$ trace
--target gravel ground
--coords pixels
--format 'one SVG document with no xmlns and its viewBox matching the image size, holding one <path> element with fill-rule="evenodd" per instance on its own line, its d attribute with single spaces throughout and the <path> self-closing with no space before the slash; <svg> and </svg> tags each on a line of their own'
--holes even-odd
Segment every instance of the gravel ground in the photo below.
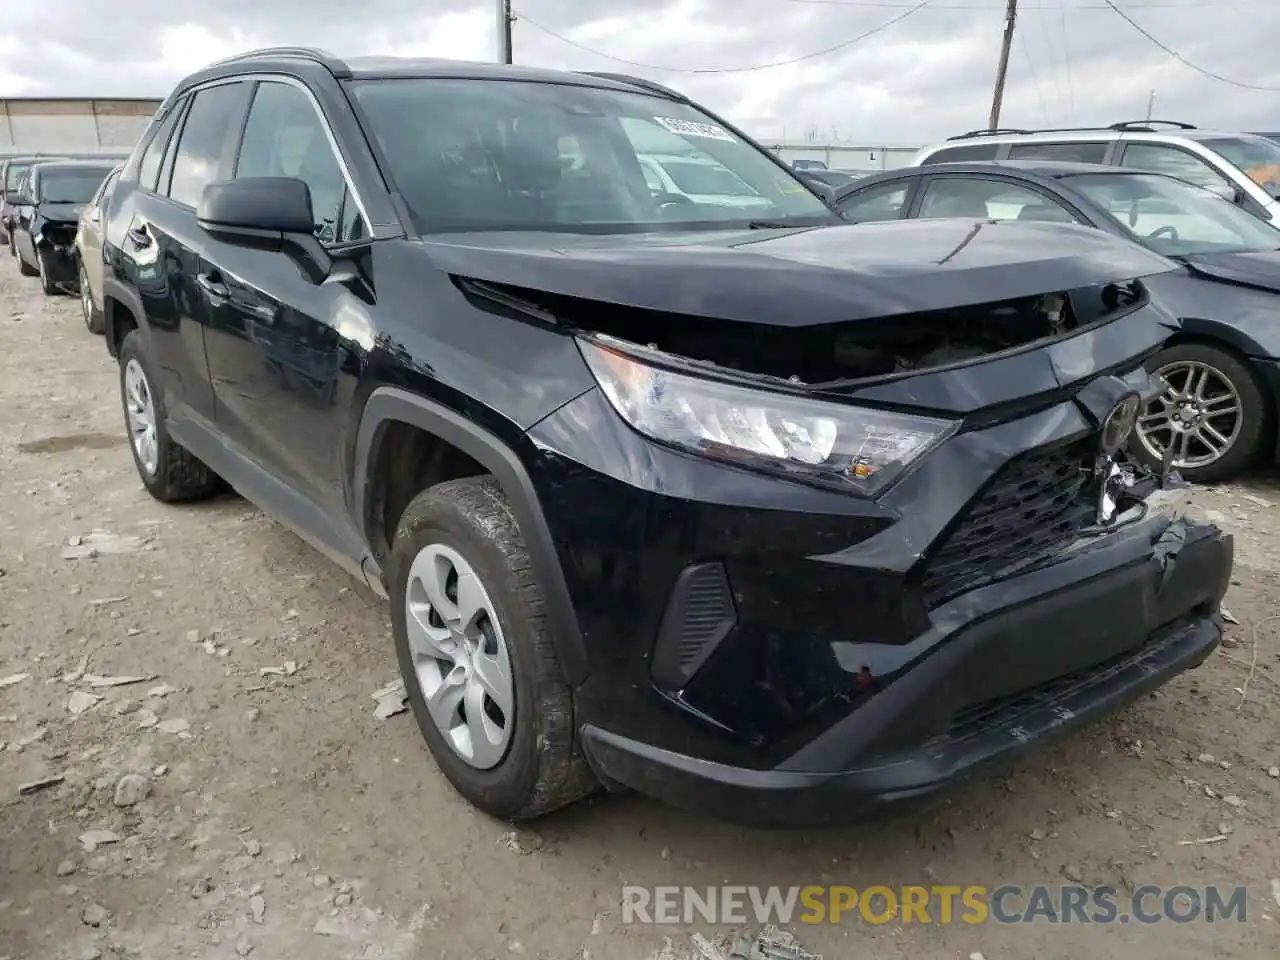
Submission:
<svg viewBox="0 0 1280 960">
<path fill-rule="evenodd" d="M 1275 707 L 1280 690 L 1280 623 L 1270 622 L 1280 567 L 1280 484 L 1273 472 L 1232 487 L 1192 490 L 1187 499 L 1238 538 L 1229 648 L 1132 709 L 1027 759 L 1007 775 L 971 784 L 923 810 L 838 831 L 763 833 L 722 825 L 630 795 L 598 798 L 517 831 L 479 815 L 454 795 L 433 766 L 408 713 L 378 720 L 370 694 L 396 676 L 383 604 L 247 503 L 231 495 L 194 507 L 165 507 L 144 494 L 126 449 L 114 367 L 99 338 L 87 334 L 73 298 L 49 299 L 0 257 L 0 770 L 0 960 L 118 957 L 491 958 L 519 955 L 557 960 L 678 960 L 699 955 L 693 933 L 714 937 L 724 930 L 623 926 L 618 912 L 622 884 L 1056 884 L 1065 877 L 1115 885 L 1244 884 L 1251 889 L 1246 922 L 1148 925 L 844 924 L 792 930 L 808 950 L 832 958 L 1127 958 L 1275 957 L 1280 949 L 1280 778 Z M 122 686 L 94 686 L 94 677 L 147 677 Z M 53 775 L 63 780 L 22 794 L 19 787 Z"/>
</svg>

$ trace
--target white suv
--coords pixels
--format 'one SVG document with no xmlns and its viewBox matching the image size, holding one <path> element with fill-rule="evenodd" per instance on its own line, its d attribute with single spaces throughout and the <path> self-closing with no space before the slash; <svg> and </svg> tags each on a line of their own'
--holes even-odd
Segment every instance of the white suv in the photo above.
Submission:
<svg viewBox="0 0 1280 960">
<path fill-rule="evenodd" d="M 1022 130 L 973 131 L 920 150 L 911 165 L 961 161 L 1051 160 L 1135 167 L 1162 173 L 1223 193 L 1257 216 L 1280 223 L 1280 143 L 1254 134 L 1203 131 L 1188 124 L 1162 121 L 1138 121 L 1113 124 L 1103 128 L 1078 128 L 1034 131 Z"/>
</svg>

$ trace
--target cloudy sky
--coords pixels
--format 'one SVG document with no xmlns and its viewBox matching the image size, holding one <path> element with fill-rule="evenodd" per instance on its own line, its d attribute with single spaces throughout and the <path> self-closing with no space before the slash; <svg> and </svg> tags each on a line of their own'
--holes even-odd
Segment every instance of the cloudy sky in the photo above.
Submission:
<svg viewBox="0 0 1280 960">
<path fill-rule="evenodd" d="M 1003 20 L 1004 0 L 928 0 L 868 0 L 513 0 L 515 60 L 553 68 L 629 71 L 675 86 L 731 118 L 760 138 L 885 144 L 921 142 L 986 124 Z M 374 53 L 492 60 L 496 52 L 495 0 L 171 0 L 45 0 L 41 3 L 9 3 L 0 24 L 0 95 L 163 95 L 177 78 L 214 59 L 251 47 L 281 43 L 312 44 L 349 54 Z M 1021 0 L 1002 125 L 1084 125 L 1145 116 L 1149 92 L 1155 89 L 1155 116 L 1222 128 L 1280 130 L 1280 0 L 1114 0 L 1143 30 L 1188 61 L 1235 83 L 1211 79 L 1161 50 L 1101 0 Z"/>
</svg>

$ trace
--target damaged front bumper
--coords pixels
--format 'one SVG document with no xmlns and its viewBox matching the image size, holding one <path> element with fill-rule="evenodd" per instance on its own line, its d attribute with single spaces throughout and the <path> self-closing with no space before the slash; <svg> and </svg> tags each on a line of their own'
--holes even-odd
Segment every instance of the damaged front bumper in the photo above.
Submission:
<svg viewBox="0 0 1280 960">
<path fill-rule="evenodd" d="M 78 293 L 78 268 L 73 237 L 71 242 L 55 242 L 43 236 L 36 244 L 36 253 L 44 263 L 44 274 L 50 284 L 69 293 Z"/>
<path fill-rule="evenodd" d="M 1162 502 L 1176 499 L 1175 491 L 1149 496 L 1140 514 L 1121 514 L 1112 533 L 1082 539 L 1049 562 L 957 597 L 932 612 L 930 628 L 908 644 L 890 649 L 898 663 L 888 664 L 884 644 L 836 643 L 836 657 L 842 669 L 870 677 L 866 697 L 825 731 L 767 770 L 708 761 L 587 724 L 583 730 L 585 751 L 598 775 L 676 804 L 756 825 L 802 825 L 845 821 L 862 809 L 927 794 L 1129 703 L 1204 660 L 1221 641 L 1220 603 L 1228 586 L 1233 558 L 1233 539 L 1215 527 L 1172 514 Z"/>
</svg>

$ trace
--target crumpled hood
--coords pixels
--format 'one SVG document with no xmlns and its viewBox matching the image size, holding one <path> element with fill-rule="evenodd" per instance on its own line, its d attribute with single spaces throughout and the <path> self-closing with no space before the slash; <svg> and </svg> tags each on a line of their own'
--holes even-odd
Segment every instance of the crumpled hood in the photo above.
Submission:
<svg viewBox="0 0 1280 960">
<path fill-rule="evenodd" d="M 1191 255 L 1180 258 L 1196 275 L 1216 280 L 1248 286 L 1273 292 L 1280 292 L 1280 250 L 1247 253 Z"/>
<path fill-rule="evenodd" d="M 545 292 L 672 313 L 795 327 L 912 313 L 1042 294 L 1170 272 L 1178 265 L 1137 245 L 1095 229 L 1054 224 L 949 219 L 839 225 L 797 229 L 599 236 L 537 233 L 485 233 L 427 238 L 424 245 L 436 267 L 457 276 Z"/>
<path fill-rule="evenodd" d="M 47 221 L 60 224 L 76 224 L 85 204 L 81 203 L 64 203 L 46 202 L 39 205 L 39 214 Z"/>
</svg>

